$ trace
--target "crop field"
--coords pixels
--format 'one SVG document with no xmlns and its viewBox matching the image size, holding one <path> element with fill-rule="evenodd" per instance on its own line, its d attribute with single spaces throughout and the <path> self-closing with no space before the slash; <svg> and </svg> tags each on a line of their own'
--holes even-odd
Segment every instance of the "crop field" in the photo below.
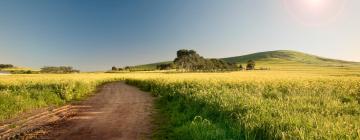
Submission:
<svg viewBox="0 0 360 140">
<path fill-rule="evenodd" d="M 70 101 L 77 100 L 81 99 L 89 94 L 96 89 L 96 87 L 104 83 L 108 82 L 122 80 L 115 77 L 117 76 L 111 76 L 99 74 L 80 74 L 58 75 L 35 74 L 31 75 L 18 75 L 0 76 L 0 120 L 8 119 L 14 117 L 19 113 L 33 109 L 50 106 L 57 106 L 62 105 Z"/>
<path fill-rule="evenodd" d="M 160 97 L 159 101 L 159 105 L 162 110 L 163 114 L 167 114 L 168 125 L 162 128 L 162 132 L 157 133 L 160 139 L 168 137 L 172 139 L 290 139 L 360 139 L 360 77 L 345 77 L 323 76 L 315 74 L 311 74 L 282 72 L 245 72 L 243 73 L 205 74 L 189 74 L 166 76 L 171 78 L 161 78 L 150 80 L 129 79 L 128 83 L 139 86 L 143 89 L 151 92 Z"/>
<path fill-rule="evenodd" d="M 158 126 L 154 132 L 154 139 L 360 139 L 360 79 L 358 70 L 328 70 L 323 69 L 312 72 L 306 71 L 248 71 L 217 73 L 175 73 L 153 72 L 115 73 L 111 74 L 97 73 L 67 74 L 52 74 L 12 75 L 0 77 L 0 121 L 14 117 L 20 113 L 48 106 L 59 106 L 75 100 L 81 99 L 89 95 L 100 85 L 108 82 L 124 80 L 129 84 L 134 85 L 146 91 L 150 91 L 157 98 L 156 105 L 159 110 L 155 118 L 155 122 Z"/>
</svg>

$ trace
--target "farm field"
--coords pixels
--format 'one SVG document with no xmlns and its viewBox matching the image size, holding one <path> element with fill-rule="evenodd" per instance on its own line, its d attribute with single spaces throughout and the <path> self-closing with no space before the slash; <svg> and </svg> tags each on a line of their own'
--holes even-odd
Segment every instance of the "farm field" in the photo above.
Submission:
<svg viewBox="0 0 360 140">
<path fill-rule="evenodd" d="M 157 97 L 156 105 L 159 110 L 155 118 L 155 123 L 160 124 L 153 135 L 155 139 L 288 139 L 360 139 L 360 84 L 359 69 L 355 68 L 351 69 L 325 68 L 318 67 L 310 70 L 280 70 L 258 71 L 247 71 L 216 73 L 183 73 L 149 72 L 114 73 L 49 74 L 9 75 L 0 77 L 0 121 L 16 117 L 19 113 L 50 106 L 60 106 L 75 100 L 80 100 L 90 95 L 99 85 L 109 82 L 124 80 L 129 84 L 134 85 L 152 93 Z"/>
</svg>

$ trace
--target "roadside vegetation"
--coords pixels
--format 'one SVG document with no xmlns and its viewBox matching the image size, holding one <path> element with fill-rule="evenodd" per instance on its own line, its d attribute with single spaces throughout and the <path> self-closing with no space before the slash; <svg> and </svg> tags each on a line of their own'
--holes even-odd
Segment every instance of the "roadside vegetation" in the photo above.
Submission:
<svg viewBox="0 0 360 140">
<path fill-rule="evenodd" d="M 155 139 L 212 139 L 216 140 L 221 139 L 360 139 L 360 102 L 359 98 L 360 90 L 360 77 L 341 77 L 325 76 L 300 73 L 257 71 L 249 73 L 197 74 L 183 74 L 165 75 L 152 79 L 140 79 L 132 78 L 127 80 L 128 84 L 135 85 L 146 91 L 149 91 L 158 97 L 157 107 L 160 109 L 160 115 L 157 119 L 160 126 L 155 133 Z"/>
<path fill-rule="evenodd" d="M 51 106 L 58 106 L 72 101 L 81 99 L 91 94 L 96 88 L 98 86 L 108 82 L 117 81 L 121 80 L 121 78 L 117 78 L 117 76 L 112 75 L 90 74 L 76 74 L 66 75 L 52 74 L 48 75 L 42 74 L 37 74 L 35 75 L 14 75 L 4 76 L 0 77 L 0 122 L 3 120 L 15 117 L 17 114 L 39 108 Z"/>
</svg>

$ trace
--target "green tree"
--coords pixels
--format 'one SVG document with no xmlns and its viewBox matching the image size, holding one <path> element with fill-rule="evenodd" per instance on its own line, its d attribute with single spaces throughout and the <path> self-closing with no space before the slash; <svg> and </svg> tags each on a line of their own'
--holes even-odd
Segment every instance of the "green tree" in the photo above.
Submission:
<svg viewBox="0 0 360 140">
<path fill-rule="evenodd" d="M 131 70 L 131 67 L 129 66 L 127 66 L 123 69 L 126 70 Z"/>
<path fill-rule="evenodd" d="M 250 59 L 247 63 L 246 70 L 254 70 L 255 69 L 255 65 L 256 65 L 255 61 L 251 60 Z"/>
<path fill-rule="evenodd" d="M 177 52 L 177 58 L 175 58 L 174 63 L 177 67 L 179 69 L 181 69 L 187 71 L 208 71 L 229 70 L 237 68 L 235 63 L 230 63 L 220 59 L 206 59 L 195 52 L 197 51 L 191 50 L 187 50 L 183 49 L 178 51 Z"/>
<path fill-rule="evenodd" d="M 187 50 L 183 49 L 178 51 L 177 52 L 177 58 L 175 58 L 174 63 L 180 69 L 184 69 L 186 71 L 195 70 L 202 66 L 200 64 L 204 62 L 204 58 L 202 57 L 193 50 Z"/>
<path fill-rule="evenodd" d="M 118 70 L 117 67 L 113 66 L 112 69 L 112 71 L 117 71 Z"/>
<path fill-rule="evenodd" d="M 168 63 L 170 64 L 161 64 L 157 65 L 157 69 L 162 70 L 168 70 L 176 68 L 174 64 L 172 63 Z"/>
<path fill-rule="evenodd" d="M 54 73 L 59 74 L 74 73 L 78 73 L 81 71 L 77 70 L 76 70 L 69 66 L 61 66 L 57 67 L 51 66 L 46 66 L 40 69 L 42 70 L 39 72 L 44 73 Z"/>
<path fill-rule="evenodd" d="M 11 64 L 0 64 L 0 69 L 8 68 L 12 68 L 15 67 Z"/>
</svg>

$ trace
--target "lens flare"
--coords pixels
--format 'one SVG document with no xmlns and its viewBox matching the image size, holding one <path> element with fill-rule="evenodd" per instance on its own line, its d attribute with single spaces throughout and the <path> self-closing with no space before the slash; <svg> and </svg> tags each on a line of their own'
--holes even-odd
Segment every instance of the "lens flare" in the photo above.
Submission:
<svg viewBox="0 0 360 140">
<path fill-rule="evenodd" d="M 305 2 L 311 6 L 319 6 L 324 3 L 324 0 L 305 0 Z"/>
<path fill-rule="evenodd" d="M 310 25 L 320 25 L 324 23 L 326 23 L 335 19 L 341 12 L 344 8 L 346 1 L 347 0 L 283 0 L 285 6 L 293 17 L 298 20 L 305 24 Z"/>
</svg>

